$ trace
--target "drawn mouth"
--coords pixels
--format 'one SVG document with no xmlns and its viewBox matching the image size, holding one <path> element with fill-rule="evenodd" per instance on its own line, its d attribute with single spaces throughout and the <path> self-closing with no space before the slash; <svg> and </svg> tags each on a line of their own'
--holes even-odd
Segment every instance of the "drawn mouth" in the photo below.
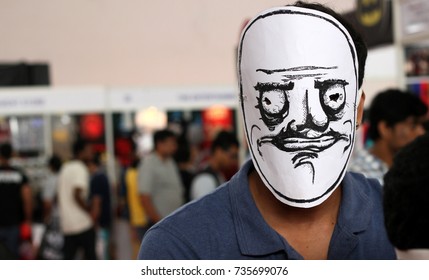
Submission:
<svg viewBox="0 0 429 280">
<path fill-rule="evenodd" d="M 348 136 L 332 130 L 318 137 L 312 138 L 301 135 L 299 135 L 295 132 L 288 132 L 282 131 L 278 134 L 273 136 L 265 136 L 257 140 L 257 144 L 259 148 L 264 144 L 271 144 L 275 146 L 279 149 L 283 151 L 290 152 L 305 151 L 312 152 L 320 152 L 325 150 L 329 148 L 339 141 L 343 140 L 347 142 L 350 140 Z"/>
</svg>

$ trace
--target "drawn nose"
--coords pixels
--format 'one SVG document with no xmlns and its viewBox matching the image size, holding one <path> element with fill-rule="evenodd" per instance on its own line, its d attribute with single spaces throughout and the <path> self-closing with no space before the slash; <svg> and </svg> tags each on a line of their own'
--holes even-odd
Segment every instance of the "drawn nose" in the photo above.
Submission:
<svg viewBox="0 0 429 280">
<path fill-rule="evenodd" d="M 307 89 L 302 100 L 302 105 L 301 109 L 297 108 L 297 113 L 294 118 L 290 124 L 290 128 L 296 131 L 311 130 L 319 132 L 324 132 L 328 127 L 329 122 L 327 116 L 322 107 L 318 92 L 311 92 L 312 96 L 308 96 L 310 95 Z"/>
</svg>

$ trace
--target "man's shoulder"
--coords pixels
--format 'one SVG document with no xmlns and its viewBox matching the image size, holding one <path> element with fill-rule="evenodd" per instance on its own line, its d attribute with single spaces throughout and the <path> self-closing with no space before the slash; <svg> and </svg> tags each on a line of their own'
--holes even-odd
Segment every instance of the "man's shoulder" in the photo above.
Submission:
<svg viewBox="0 0 429 280">
<path fill-rule="evenodd" d="M 231 208 L 228 190 L 228 186 L 225 185 L 214 192 L 200 199 L 191 202 L 183 206 L 164 219 L 159 225 L 162 227 L 167 227 L 171 226 L 176 227 L 185 225 L 185 227 L 197 225 L 197 224 L 214 223 L 218 220 L 228 217 Z"/>
<path fill-rule="evenodd" d="M 86 166 L 85 165 L 82 161 L 78 160 L 72 160 L 63 164 L 61 171 L 62 170 L 68 170 L 66 171 L 73 170 L 71 171 L 78 170 L 86 170 Z"/>
<path fill-rule="evenodd" d="M 367 178 L 364 174 L 352 171 L 347 171 L 346 174 L 343 182 L 344 182 L 352 187 L 356 191 L 358 191 L 370 196 L 377 196 L 377 197 L 382 195 L 382 187 L 377 179 L 373 178 Z"/>
<path fill-rule="evenodd" d="M 157 156 L 154 152 L 153 152 L 144 156 L 140 162 L 137 168 L 137 171 L 140 172 L 143 170 L 150 169 L 155 166 L 158 166 L 159 160 Z"/>
<path fill-rule="evenodd" d="M 204 171 L 202 171 L 197 173 L 193 176 L 192 183 L 192 184 L 201 183 L 202 183 L 204 184 L 208 182 L 206 181 L 213 182 L 213 184 L 218 184 L 218 181 L 215 174 L 213 173 L 208 172 Z"/>
<path fill-rule="evenodd" d="M 178 209 L 155 225 L 148 231 L 143 240 L 139 258 L 144 259 L 163 259 L 210 258 L 208 255 L 215 239 L 218 244 L 220 239 L 230 237 L 233 230 L 233 220 L 227 184 L 214 192 L 202 198 L 187 204 Z"/>
</svg>

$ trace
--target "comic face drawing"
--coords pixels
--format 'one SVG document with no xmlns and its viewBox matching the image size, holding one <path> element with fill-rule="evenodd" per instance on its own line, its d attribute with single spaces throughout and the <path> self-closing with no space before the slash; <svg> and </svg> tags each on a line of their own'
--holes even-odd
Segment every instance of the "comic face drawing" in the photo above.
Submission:
<svg viewBox="0 0 429 280">
<path fill-rule="evenodd" d="M 331 17 L 325 14 L 302 8 L 283 7 L 265 12 L 249 23 L 242 35 L 239 51 L 240 98 L 247 139 L 255 167 L 261 178 L 277 199 L 288 205 L 307 208 L 318 205 L 328 198 L 343 178 L 352 150 L 355 136 L 357 97 L 357 60 L 353 42 L 344 27 Z"/>
</svg>

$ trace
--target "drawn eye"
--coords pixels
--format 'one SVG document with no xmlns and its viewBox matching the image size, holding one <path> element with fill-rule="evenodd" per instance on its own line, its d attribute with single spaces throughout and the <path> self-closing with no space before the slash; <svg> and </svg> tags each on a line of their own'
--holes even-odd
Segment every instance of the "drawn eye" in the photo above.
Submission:
<svg viewBox="0 0 429 280">
<path fill-rule="evenodd" d="M 323 101 L 324 105 L 332 109 L 333 110 L 338 110 L 345 102 L 345 91 L 343 86 L 341 85 L 334 85 L 326 90 L 323 94 Z"/>
<path fill-rule="evenodd" d="M 287 98 L 286 92 L 279 90 L 271 90 L 269 91 L 261 92 L 257 102 L 259 103 L 256 107 L 260 109 L 261 118 L 271 131 L 273 130 L 275 125 L 280 124 L 288 113 L 289 105 Z"/>
<path fill-rule="evenodd" d="M 330 120 L 338 120 L 343 117 L 346 97 L 345 89 L 343 84 L 334 84 L 329 86 L 325 89 L 321 89 L 321 95 L 320 97 L 323 108 Z"/>
<path fill-rule="evenodd" d="M 255 90 L 259 91 L 259 97 L 257 97 L 258 104 L 255 107 L 259 109 L 261 118 L 270 130 L 274 130 L 275 126 L 281 123 L 284 119 L 288 113 L 289 106 L 289 102 L 287 98 L 287 92 L 293 89 L 294 85 L 293 81 L 288 83 L 259 83 L 255 86 Z"/>
<path fill-rule="evenodd" d="M 286 101 L 286 97 L 284 93 L 279 91 L 272 91 L 268 92 L 264 92 L 261 97 L 261 102 L 262 108 L 265 112 L 266 114 L 273 115 L 277 114 L 283 111 Z"/>
</svg>

